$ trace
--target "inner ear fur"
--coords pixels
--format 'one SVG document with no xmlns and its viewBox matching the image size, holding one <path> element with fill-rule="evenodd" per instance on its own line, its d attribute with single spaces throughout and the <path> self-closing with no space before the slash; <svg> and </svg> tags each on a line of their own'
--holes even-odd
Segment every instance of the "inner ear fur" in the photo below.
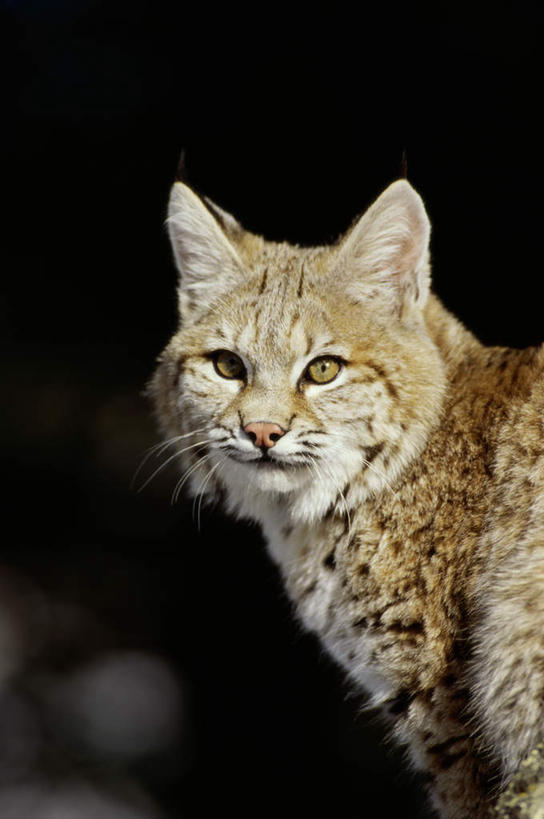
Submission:
<svg viewBox="0 0 544 819">
<path fill-rule="evenodd" d="M 167 224 L 174 257 L 180 275 L 178 290 L 180 316 L 184 319 L 198 316 L 212 300 L 238 282 L 243 273 L 243 264 L 228 234 L 233 234 L 241 229 L 236 220 L 209 200 L 204 201 L 185 184 L 179 181 L 172 186 L 169 203 Z"/>
<path fill-rule="evenodd" d="M 429 254 L 430 223 L 421 198 L 406 180 L 398 180 L 390 185 L 368 209 L 341 242 L 333 274 L 336 281 L 341 280 L 349 296 L 364 303 L 375 302 L 377 307 L 394 312 L 401 316 L 414 308 L 422 309 L 426 302 L 430 287 Z"/>
</svg>

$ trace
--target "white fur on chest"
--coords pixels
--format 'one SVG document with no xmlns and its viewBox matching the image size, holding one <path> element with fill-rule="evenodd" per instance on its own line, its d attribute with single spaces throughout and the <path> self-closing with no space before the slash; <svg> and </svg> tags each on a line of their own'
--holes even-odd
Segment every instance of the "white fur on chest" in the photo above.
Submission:
<svg viewBox="0 0 544 819">
<path fill-rule="evenodd" d="M 296 607 L 297 613 L 305 628 L 317 634 L 327 650 L 348 674 L 351 680 L 368 695 L 373 706 L 388 700 L 394 692 L 394 687 L 386 678 L 373 658 L 374 641 L 368 630 L 354 624 L 362 617 L 357 605 L 349 596 L 342 582 L 342 573 L 327 560 L 336 545 L 326 526 L 321 524 L 300 526 L 291 531 L 281 524 L 279 515 L 269 514 L 263 522 L 263 530 L 270 555 L 279 566 L 284 578 L 287 590 Z M 340 549 L 342 545 L 339 541 L 335 548 Z"/>
</svg>

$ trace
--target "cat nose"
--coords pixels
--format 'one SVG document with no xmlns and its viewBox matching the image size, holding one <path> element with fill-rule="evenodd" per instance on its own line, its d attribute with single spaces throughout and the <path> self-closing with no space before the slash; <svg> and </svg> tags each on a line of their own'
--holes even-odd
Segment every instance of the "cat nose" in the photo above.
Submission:
<svg viewBox="0 0 544 819">
<path fill-rule="evenodd" d="M 269 448 L 273 447 L 278 440 L 286 433 L 278 424 L 267 422 L 258 422 L 252 422 L 244 426 L 244 431 L 251 439 L 256 447 L 264 447 Z"/>
</svg>

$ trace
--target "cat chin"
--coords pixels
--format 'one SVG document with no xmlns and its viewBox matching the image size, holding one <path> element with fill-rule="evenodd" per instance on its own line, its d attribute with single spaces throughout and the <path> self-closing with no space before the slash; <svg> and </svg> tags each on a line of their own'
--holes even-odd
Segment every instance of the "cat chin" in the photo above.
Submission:
<svg viewBox="0 0 544 819">
<path fill-rule="evenodd" d="M 230 512 L 243 518 L 247 518 L 264 525 L 277 518 L 284 524 L 288 522 L 295 524 L 309 524 L 319 521 L 338 502 L 340 511 L 349 513 L 348 505 L 344 496 L 339 497 L 337 486 L 346 480 L 346 476 L 319 476 L 317 480 L 315 471 L 311 469 L 293 468 L 292 470 L 267 468 L 266 470 L 258 466 L 233 462 L 228 469 L 223 471 L 222 482 L 227 494 L 227 504 Z M 360 503 L 360 491 L 354 486 L 353 496 Z"/>
<path fill-rule="evenodd" d="M 264 469 L 262 464 L 242 463 L 232 461 L 232 465 L 224 473 L 224 481 L 228 488 L 238 494 L 241 490 L 246 497 L 250 492 L 283 494 L 299 490 L 309 485 L 312 480 L 312 471 L 308 468 L 279 466 L 267 465 Z"/>
</svg>

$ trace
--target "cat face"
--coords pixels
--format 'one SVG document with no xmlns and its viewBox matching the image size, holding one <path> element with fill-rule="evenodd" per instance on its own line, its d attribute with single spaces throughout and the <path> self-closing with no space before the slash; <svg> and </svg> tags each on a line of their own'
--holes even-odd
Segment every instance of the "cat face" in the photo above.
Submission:
<svg viewBox="0 0 544 819">
<path fill-rule="evenodd" d="M 402 219 L 396 251 L 378 265 L 372 210 L 362 237 L 357 227 L 340 246 L 304 249 L 270 243 L 244 232 L 228 215 L 205 207 L 188 188 L 175 186 L 170 219 L 171 236 L 181 273 L 180 296 L 181 328 L 166 350 L 151 388 L 163 425 L 184 455 L 185 475 L 194 493 L 222 490 L 230 506 L 258 520 L 264 503 L 279 499 L 296 517 L 311 521 L 335 507 L 354 508 L 366 494 L 380 491 L 394 481 L 408 458 L 414 456 L 424 439 L 427 418 L 436 414 L 441 370 L 436 350 L 423 329 L 422 310 L 426 297 L 425 247 L 418 250 Z M 398 259 L 415 266 L 405 277 Z"/>
</svg>

